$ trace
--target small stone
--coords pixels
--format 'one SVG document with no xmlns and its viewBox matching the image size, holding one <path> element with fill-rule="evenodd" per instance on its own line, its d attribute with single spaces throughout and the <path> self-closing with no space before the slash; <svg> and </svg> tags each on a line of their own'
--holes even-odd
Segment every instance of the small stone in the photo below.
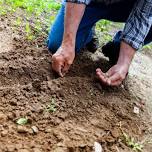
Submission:
<svg viewBox="0 0 152 152">
<path fill-rule="evenodd" d="M 3 129 L 3 125 L 0 125 L 0 131 L 4 130 Z"/>
<path fill-rule="evenodd" d="M 23 148 L 23 144 L 19 143 L 15 145 L 17 149 L 22 149 Z"/>
<path fill-rule="evenodd" d="M 37 134 L 39 131 L 37 127 L 35 126 L 33 126 L 31 127 L 34 134 Z"/>
<path fill-rule="evenodd" d="M 109 143 L 114 143 L 115 141 L 115 140 L 112 136 L 108 136 L 104 139 Z"/>
<path fill-rule="evenodd" d="M 10 102 L 10 105 L 13 106 L 17 106 L 17 100 L 16 99 L 12 99 Z"/>
<path fill-rule="evenodd" d="M 68 114 L 63 112 L 59 114 L 58 117 L 59 118 L 63 120 L 65 120 L 68 116 Z"/>
<path fill-rule="evenodd" d="M 7 136 L 8 132 L 7 130 L 3 130 L 1 133 L 2 138 L 3 137 Z"/>
<path fill-rule="evenodd" d="M 8 119 L 12 120 L 16 117 L 15 113 L 11 112 L 9 112 L 7 116 L 8 118 Z"/>
<path fill-rule="evenodd" d="M 95 152 L 102 152 L 103 150 L 101 145 L 99 144 L 101 143 L 95 142 L 94 143 L 94 148 Z"/>
<path fill-rule="evenodd" d="M 20 39 L 21 38 L 17 35 L 15 36 L 14 36 L 13 40 L 15 41 L 19 41 Z"/>
<path fill-rule="evenodd" d="M 14 145 L 8 145 L 7 147 L 7 151 L 10 152 L 14 152 L 16 148 Z"/>
<path fill-rule="evenodd" d="M 53 130 L 50 128 L 49 128 L 45 130 L 45 133 L 52 133 Z"/>
<path fill-rule="evenodd" d="M 28 129 L 24 126 L 18 126 L 17 128 L 17 132 L 20 133 L 28 133 Z"/>
<path fill-rule="evenodd" d="M 135 106 L 133 111 L 135 114 L 139 114 L 139 108 Z"/>
<path fill-rule="evenodd" d="M 114 138 L 118 138 L 120 135 L 119 130 L 116 128 L 114 128 L 111 132 L 111 133 Z"/>
</svg>

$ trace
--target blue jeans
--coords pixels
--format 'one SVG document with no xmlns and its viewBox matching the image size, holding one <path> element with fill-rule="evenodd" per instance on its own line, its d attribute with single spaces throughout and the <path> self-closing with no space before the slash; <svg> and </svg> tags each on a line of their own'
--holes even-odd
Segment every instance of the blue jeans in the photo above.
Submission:
<svg viewBox="0 0 152 152">
<path fill-rule="evenodd" d="M 92 40 L 93 34 L 93 30 L 92 30 L 95 23 L 101 19 L 105 19 L 116 22 L 126 22 L 131 11 L 133 7 L 135 1 L 130 0 L 132 1 L 127 0 L 127 1 L 117 3 L 109 5 L 108 6 L 103 3 L 93 3 L 93 2 L 87 6 L 83 17 L 79 26 L 76 38 L 76 51 L 78 54 L 80 50 L 88 43 Z M 64 17 L 65 7 L 66 3 L 62 3 L 62 6 L 59 11 L 54 23 L 51 28 L 48 38 L 48 46 L 49 50 L 53 53 L 55 53 L 60 46 L 62 41 L 64 28 Z M 151 42 L 152 40 L 152 27 L 145 40 L 144 44 L 147 44 Z M 120 43 L 120 39 L 121 31 L 120 31 L 115 35 L 114 40 L 115 43 Z"/>
</svg>

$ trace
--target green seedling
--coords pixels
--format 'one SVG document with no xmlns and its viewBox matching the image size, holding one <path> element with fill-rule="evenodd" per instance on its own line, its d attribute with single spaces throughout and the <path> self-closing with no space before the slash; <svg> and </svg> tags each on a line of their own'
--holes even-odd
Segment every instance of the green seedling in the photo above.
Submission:
<svg viewBox="0 0 152 152">
<path fill-rule="evenodd" d="M 57 111 L 57 105 L 55 104 L 55 100 L 53 99 L 51 99 L 51 103 L 48 105 L 46 109 L 47 111 L 52 113 Z"/>
<path fill-rule="evenodd" d="M 30 27 L 30 25 L 27 21 L 25 28 L 26 34 L 28 40 L 33 40 L 34 38 L 34 34 L 33 36 L 32 31 Z"/>
<path fill-rule="evenodd" d="M 18 17 L 15 22 L 15 25 L 18 27 L 21 25 L 22 19 L 19 17 Z"/>
<path fill-rule="evenodd" d="M 26 34 L 26 36 L 28 40 L 32 40 L 40 34 L 42 35 L 42 33 L 45 34 L 47 33 L 48 35 L 48 31 L 46 29 L 50 28 L 50 24 L 52 24 L 54 19 L 55 14 L 56 15 L 61 6 L 61 3 L 57 2 L 54 0 L 0 0 L 0 15 L 12 14 L 18 17 L 16 18 L 15 22 L 15 26 L 17 26 L 17 27 L 21 25 L 25 26 L 25 29 L 23 29 Z M 23 12 L 19 15 L 16 13 L 18 13 Z M 49 16 L 54 16 L 52 17 L 51 17 L 51 21 Z M 51 15 L 50 13 L 51 11 Z M 32 26 L 32 30 L 31 28 Z M 23 14 L 25 15 L 22 15 Z"/>
<path fill-rule="evenodd" d="M 142 48 L 147 49 L 151 50 L 152 49 L 152 45 L 150 44 L 151 45 L 147 45 Z"/>
<path fill-rule="evenodd" d="M 136 140 L 132 137 L 131 137 L 128 135 L 123 131 L 121 121 L 119 124 L 119 128 L 122 133 L 122 136 L 123 140 L 122 140 L 124 143 L 125 144 L 129 147 L 134 151 L 138 152 L 142 152 L 144 146 L 142 141 L 141 143 L 134 141 Z"/>
<path fill-rule="evenodd" d="M 26 125 L 28 123 L 28 119 L 26 118 L 19 118 L 16 123 L 19 125 Z"/>
<path fill-rule="evenodd" d="M 135 141 L 134 138 L 130 137 L 125 133 L 123 131 L 123 136 L 125 144 L 129 147 L 132 148 L 133 151 L 137 151 L 142 152 L 142 150 L 144 146 L 141 144 Z"/>
</svg>

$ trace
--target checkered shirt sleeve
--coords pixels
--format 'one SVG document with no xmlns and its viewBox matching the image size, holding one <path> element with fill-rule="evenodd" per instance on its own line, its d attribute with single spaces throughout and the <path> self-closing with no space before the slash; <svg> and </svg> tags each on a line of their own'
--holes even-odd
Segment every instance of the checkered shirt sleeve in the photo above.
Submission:
<svg viewBox="0 0 152 152">
<path fill-rule="evenodd" d="M 145 39 L 152 25 L 152 0 L 137 0 L 137 1 L 134 6 L 130 15 L 126 23 L 121 37 L 123 41 L 124 41 L 134 48 L 134 49 L 138 50 L 139 49 L 143 46 L 144 42 Z"/>
<path fill-rule="evenodd" d="M 121 36 L 121 40 L 125 41 L 127 43 L 135 49 L 137 50 L 141 48 L 143 46 L 144 42 L 145 39 L 152 25 L 152 0 L 136 0 L 135 4 L 132 10 L 126 23 L 123 31 Z M 84 4 L 88 5 L 91 1 L 92 0 L 66 0 L 66 2 L 71 2 L 75 3 Z"/>
</svg>

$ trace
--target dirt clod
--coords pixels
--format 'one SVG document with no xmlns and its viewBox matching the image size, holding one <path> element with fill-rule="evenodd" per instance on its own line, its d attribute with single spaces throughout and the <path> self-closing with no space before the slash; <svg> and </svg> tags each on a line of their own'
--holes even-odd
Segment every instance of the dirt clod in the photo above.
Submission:
<svg viewBox="0 0 152 152">
<path fill-rule="evenodd" d="M 30 150 L 26 149 L 19 149 L 18 152 L 30 152 Z"/>
<path fill-rule="evenodd" d="M 117 138 L 121 135 L 120 130 L 119 128 L 114 128 L 111 132 L 112 136 L 115 138 Z"/>
<path fill-rule="evenodd" d="M 22 126 L 18 125 L 17 128 L 17 132 L 20 133 L 28 133 L 30 131 L 24 126 Z"/>
<path fill-rule="evenodd" d="M 3 123 L 7 120 L 7 116 L 3 113 L 0 112 L 0 122 L 2 123 L 3 121 Z"/>
<path fill-rule="evenodd" d="M 7 130 L 3 130 L 1 133 L 2 138 L 3 137 L 6 137 L 8 135 L 8 131 Z"/>
</svg>

